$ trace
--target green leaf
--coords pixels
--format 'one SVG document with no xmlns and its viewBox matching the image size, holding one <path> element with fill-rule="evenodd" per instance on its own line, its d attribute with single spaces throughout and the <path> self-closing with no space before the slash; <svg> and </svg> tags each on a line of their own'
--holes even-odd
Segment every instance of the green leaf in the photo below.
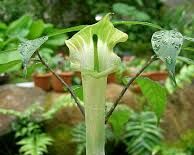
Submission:
<svg viewBox="0 0 194 155">
<path fill-rule="evenodd" d="M 194 65 L 194 60 L 184 57 L 180 56 L 178 56 L 177 59 L 186 63 L 190 65 Z"/>
<path fill-rule="evenodd" d="M 0 31 L 2 31 L 3 29 L 3 31 L 7 29 L 7 25 L 5 23 L 1 22 L 0 23 Z"/>
<path fill-rule="evenodd" d="M 44 25 L 45 25 L 43 21 L 41 20 L 36 20 L 38 21 L 33 21 L 32 25 L 31 26 L 29 31 L 30 31 L 28 35 L 28 39 L 33 39 L 41 37 L 42 34 L 44 30 Z"/>
<path fill-rule="evenodd" d="M 120 137 L 123 132 L 123 129 L 126 122 L 128 121 L 131 114 L 131 110 L 126 106 L 122 105 L 119 105 L 115 110 L 111 116 L 109 120 L 109 122 L 110 122 L 113 129 L 114 134 L 116 139 L 119 140 Z"/>
<path fill-rule="evenodd" d="M 65 44 L 65 40 L 68 38 L 67 35 L 63 34 L 62 34 L 55 36 L 51 37 L 50 36 L 48 40 L 45 44 L 45 45 L 52 46 L 52 47 L 61 46 Z"/>
<path fill-rule="evenodd" d="M 170 75 L 171 79 L 176 83 L 175 78 L 175 70 L 176 60 L 179 54 L 184 40 L 182 34 L 174 30 L 162 30 L 154 33 L 151 40 L 153 49 L 156 54 L 166 65 Z"/>
<path fill-rule="evenodd" d="M 42 155 L 47 152 L 48 152 L 47 147 L 49 145 L 51 145 L 53 140 L 46 134 L 42 133 L 38 133 L 34 134 L 30 135 L 32 136 L 27 136 L 18 142 L 17 144 L 21 146 L 19 150 L 20 152 L 21 153 L 25 155 Z"/>
<path fill-rule="evenodd" d="M 125 16 L 130 16 L 131 15 L 130 12 L 132 12 L 136 10 L 137 9 L 133 6 L 130 6 L 124 3 L 115 3 L 113 6 L 113 11 L 118 14 Z"/>
<path fill-rule="evenodd" d="M 158 29 L 162 29 L 163 28 L 159 26 L 159 25 L 147 22 L 135 21 L 116 21 L 118 22 L 113 22 L 113 25 L 117 26 L 118 25 L 141 25 L 150 27 Z"/>
<path fill-rule="evenodd" d="M 12 38 L 16 37 L 21 38 L 23 38 L 27 36 L 29 32 L 29 28 L 32 22 L 32 18 L 29 16 L 22 16 L 22 17 L 15 21 L 11 23 L 8 27 L 7 32 L 8 36 L 10 36 Z"/>
<path fill-rule="evenodd" d="M 129 121 L 126 123 L 124 132 L 123 139 L 127 147 L 127 150 L 128 154 L 139 155 L 150 155 L 154 148 L 160 144 L 163 137 L 161 128 L 158 126 L 157 125 L 157 118 L 155 114 L 155 113 L 146 111 L 148 112 L 134 113 L 136 112 L 131 113 L 131 115 Z"/>
<path fill-rule="evenodd" d="M 70 51 L 70 59 L 72 64 L 72 68 L 85 74 L 89 74 L 92 76 L 97 77 L 98 75 L 103 76 L 107 76 L 109 73 L 114 72 L 121 62 L 119 57 L 115 54 L 114 55 L 113 49 L 114 47 L 117 43 L 126 41 L 128 37 L 127 34 L 124 33 L 115 28 L 114 27 L 109 18 L 110 18 L 110 14 L 107 14 L 102 20 L 95 24 L 88 26 L 81 30 L 77 33 L 70 39 L 66 41 L 66 45 L 67 45 Z M 97 37 L 97 52 L 98 56 L 99 72 L 96 72 L 94 67 L 96 64 L 94 63 L 95 57 L 93 38 L 94 35 L 98 36 Z"/>
<path fill-rule="evenodd" d="M 118 14 L 132 19 L 135 20 L 143 21 L 150 20 L 150 16 L 145 12 L 140 11 L 137 9 L 136 8 L 136 7 L 128 5 L 124 3 L 115 3 L 113 6 L 113 11 Z"/>
<path fill-rule="evenodd" d="M 157 82 L 153 81 L 148 78 L 142 77 L 140 77 L 136 80 L 142 91 L 144 96 L 145 96 L 148 101 L 149 105 L 154 112 L 155 112 L 159 119 L 160 119 L 164 112 L 166 107 L 167 101 L 167 97 L 165 88 L 162 86 Z"/>
<path fill-rule="evenodd" d="M 20 44 L 19 49 L 18 49 L 22 57 L 23 62 L 24 66 L 24 68 L 26 68 L 28 63 L 29 63 L 30 59 L 34 53 L 35 52 L 41 47 L 41 45 L 45 43 L 48 39 L 48 37 L 46 36 L 33 40 L 28 40 Z"/>
<path fill-rule="evenodd" d="M 1 51 L 0 54 L 0 64 L 4 64 L 9 62 L 17 60 L 21 60 L 21 55 L 20 57 L 19 51 L 18 51 L 15 49 L 11 50 Z"/>
<path fill-rule="evenodd" d="M 8 51 L 4 51 L 0 52 L 0 73 L 12 71 L 14 68 L 15 70 L 17 65 L 21 65 L 21 57 L 18 51 L 16 50 L 6 50 Z"/>
<path fill-rule="evenodd" d="M 74 92 L 78 98 L 82 101 L 83 101 L 83 87 L 81 86 L 74 86 L 73 88 Z"/>
<path fill-rule="evenodd" d="M 13 60 L 15 61 L 11 61 L 7 63 L 1 64 L 0 65 L 0 73 L 4 73 L 9 71 L 13 69 L 11 68 L 15 68 L 16 65 L 21 64 L 22 61 L 20 60 Z"/>
<path fill-rule="evenodd" d="M 59 35 L 64 34 L 70 32 L 78 31 L 86 27 L 88 25 L 79 25 L 81 26 L 76 26 L 72 27 L 59 30 L 58 30 L 54 32 L 49 34 L 48 37 L 56 36 Z"/>
</svg>

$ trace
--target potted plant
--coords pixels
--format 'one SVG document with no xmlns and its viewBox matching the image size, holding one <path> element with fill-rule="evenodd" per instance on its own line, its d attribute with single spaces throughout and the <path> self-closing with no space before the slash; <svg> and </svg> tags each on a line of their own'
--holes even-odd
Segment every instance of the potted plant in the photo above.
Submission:
<svg viewBox="0 0 194 155">
<path fill-rule="evenodd" d="M 146 71 L 139 76 L 150 78 L 149 79 L 160 82 L 161 83 L 162 83 L 168 78 L 168 74 L 166 70 L 165 72 L 165 66 L 161 61 L 157 61 L 155 62 L 151 65 L 150 66 L 150 67 L 145 70 Z M 125 74 L 125 76 L 130 77 L 134 77 L 137 71 L 139 71 L 142 67 L 146 60 L 142 59 L 137 59 L 137 58 L 135 59 L 129 63 L 126 62 L 126 64 L 129 69 L 129 70 L 128 74 Z M 139 93 L 141 93 L 140 87 L 135 83 L 134 83 L 131 88 L 134 92 Z"/>
<path fill-rule="evenodd" d="M 50 80 L 52 75 L 52 73 L 48 72 L 44 66 L 40 66 L 42 67 L 36 68 L 36 71 L 33 75 L 33 79 L 35 86 L 41 88 L 46 91 L 49 91 L 51 88 Z"/>
<path fill-rule="evenodd" d="M 70 62 L 66 56 L 65 60 L 61 55 L 56 55 L 56 56 L 52 58 L 52 66 L 55 70 L 58 75 L 69 85 L 73 84 L 72 83 L 72 78 L 74 74 L 71 70 L 70 67 Z M 62 92 L 64 91 L 64 87 L 62 83 L 53 75 L 52 74 L 51 82 L 52 88 L 57 92 Z"/>
</svg>

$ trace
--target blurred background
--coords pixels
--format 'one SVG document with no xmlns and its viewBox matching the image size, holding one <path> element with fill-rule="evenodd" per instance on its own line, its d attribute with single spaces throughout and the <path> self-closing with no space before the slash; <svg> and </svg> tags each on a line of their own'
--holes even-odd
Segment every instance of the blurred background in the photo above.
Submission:
<svg viewBox="0 0 194 155">
<path fill-rule="evenodd" d="M 68 27 L 92 24 L 98 21 L 109 12 L 114 13 L 112 17 L 112 21 L 140 21 L 153 23 L 159 25 L 163 28 L 169 30 L 174 29 L 189 37 L 194 37 L 194 0 L 0 0 L 0 67 L 5 68 L 0 70 L 0 113 L 13 115 L 13 111 L 9 112 L 1 111 L 1 108 L 14 110 L 22 112 L 14 117 L 8 117 L 4 115 L 0 115 L 0 155 L 24 155 L 20 151 L 20 145 L 30 144 L 31 147 L 33 142 L 31 138 L 38 133 L 38 136 L 42 136 L 43 142 L 38 141 L 49 145 L 50 139 L 42 133 L 48 134 L 54 141 L 46 155 L 84 155 L 85 144 L 83 119 L 71 98 L 61 84 L 44 66 L 37 62 L 36 55 L 26 68 L 28 72 L 24 72 L 19 52 L 17 49 L 21 41 L 30 40 L 54 33 Z M 150 129 L 159 132 L 149 137 L 143 137 L 145 141 L 149 138 L 153 140 L 148 144 L 155 149 L 155 155 L 194 155 L 194 112 L 193 108 L 194 100 L 194 65 L 185 64 L 181 61 L 177 61 L 176 73 L 177 87 L 174 87 L 168 76 L 165 65 L 159 61 L 150 66 L 142 75 L 160 83 L 167 89 L 168 102 L 167 109 L 162 119 L 161 124 L 157 124 L 157 119 L 154 120 Z M 114 50 L 121 57 L 122 62 L 118 69 L 115 73 L 108 75 L 107 102 L 107 108 L 113 103 L 128 80 L 126 77 L 133 77 L 135 73 L 139 70 L 153 53 L 151 42 L 151 38 L 156 29 L 140 25 L 124 25 L 116 27 L 128 34 L 129 38 L 125 43 L 121 43 L 116 46 Z M 111 119 L 107 131 L 107 155 L 137 155 L 131 152 L 131 139 L 135 139 L 139 138 L 135 133 L 132 138 L 126 138 L 128 131 L 121 128 L 127 117 L 132 116 L 132 121 L 140 123 L 148 123 L 150 119 L 155 118 L 156 114 L 147 112 L 150 108 L 147 100 L 142 95 L 140 87 L 135 83 L 127 92 L 122 101 L 121 108 L 118 109 Z M 69 59 L 69 52 L 65 44 L 65 40 L 71 37 L 75 33 L 71 33 L 63 34 L 52 37 L 39 49 L 40 54 L 55 71 L 73 88 L 81 100 L 82 94 L 78 88 L 81 84 L 81 76 L 80 72 L 72 72 Z M 184 56 L 194 60 L 194 44 L 185 40 L 180 56 Z M 40 103 L 45 111 L 50 112 L 43 115 L 50 119 L 43 120 L 39 120 L 40 116 L 43 112 L 39 112 L 36 107 L 32 107 L 36 102 Z M 150 151 L 148 147 L 138 143 L 141 149 L 145 151 L 143 155 L 150 155 Z M 159 134 L 163 134 L 164 138 L 160 146 L 157 140 Z M 140 133 L 144 132 L 144 128 L 138 127 Z M 25 140 L 16 145 L 23 137 Z M 34 116 L 36 109 L 38 114 Z M 41 149 L 41 145 L 36 147 Z M 28 154 L 31 155 L 40 155 L 38 154 Z M 34 148 L 28 148 L 30 151 Z"/>
</svg>

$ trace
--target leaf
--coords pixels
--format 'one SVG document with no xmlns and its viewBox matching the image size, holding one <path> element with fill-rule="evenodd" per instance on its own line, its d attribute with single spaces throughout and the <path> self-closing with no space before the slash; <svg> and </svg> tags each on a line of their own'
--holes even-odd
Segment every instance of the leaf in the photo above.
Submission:
<svg viewBox="0 0 194 155">
<path fill-rule="evenodd" d="M 78 98 L 82 101 L 83 101 L 83 87 L 81 86 L 74 86 L 73 88 L 74 92 Z"/>
<path fill-rule="evenodd" d="M 131 15 L 130 12 L 132 12 L 136 10 L 137 9 L 133 6 L 130 6 L 124 3 L 115 3 L 113 6 L 113 11 L 118 14 L 125 16 L 130 16 Z"/>
<path fill-rule="evenodd" d="M 33 39 L 41 37 L 42 34 L 44 30 L 44 25 L 45 25 L 43 21 L 41 20 L 36 20 L 38 21 L 33 21 L 33 22 L 29 30 L 28 39 Z"/>
<path fill-rule="evenodd" d="M 117 14 L 124 16 L 128 16 L 127 17 L 132 19 L 135 20 L 143 21 L 150 20 L 150 16 L 145 12 L 140 11 L 137 9 L 136 8 L 136 7 L 128 5 L 124 3 L 115 3 L 113 6 L 113 11 Z"/>
<path fill-rule="evenodd" d="M 48 152 L 47 147 L 49 145 L 51 145 L 53 140 L 46 134 L 42 133 L 38 133 L 34 134 L 30 135 L 32 136 L 28 136 L 19 141 L 17 144 L 21 146 L 19 150 L 20 152 L 21 153 L 25 155 L 42 155 L 47 152 Z"/>
<path fill-rule="evenodd" d="M 10 62 L 10 61 L 21 60 L 21 55 L 20 57 L 19 51 L 18 51 L 15 49 L 11 50 L 1 51 L 0 54 L 0 64 L 4 64 Z"/>
<path fill-rule="evenodd" d="M 150 78 L 140 77 L 136 80 L 142 91 L 144 96 L 145 96 L 148 101 L 148 103 L 151 108 L 156 114 L 158 118 L 159 119 L 160 119 L 164 112 L 166 107 L 167 99 L 166 91 L 164 87 L 163 87 L 158 83 L 149 79 Z"/>
<path fill-rule="evenodd" d="M 100 76 L 106 76 L 110 73 L 115 71 L 116 67 L 117 68 L 121 61 L 119 57 L 115 54 L 113 53 L 113 49 L 114 47 L 117 43 L 126 41 L 128 37 L 127 34 L 124 33 L 115 28 L 114 27 L 109 18 L 110 18 L 110 14 L 107 14 L 102 20 L 95 24 L 88 26 L 84 28 L 74 35 L 71 39 L 67 40 L 66 39 L 66 44 L 68 47 L 70 51 L 70 59 L 72 66 L 75 70 L 80 71 L 85 74 L 89 74 L 94 77 L 97 77 L 100 73 Z M 95 68 L 96 63 L 94 63 L 96 59 L 95 56 L 98 56 L 99 71 L 96 71 Z M 97 46 L 98 47 L 94 48 L 94 44 L 93 37 L 96 36 L 97 40 Z M 95 54 L 95 49 L 97 50 L 96 53 L 98 54 Z"/>
<path fill-rule="evenodd" d="M 134 113 L 136 112 L 131 113 L 131 115 L 129 121 L 126 123 L 125 130 L 123 137 L 123 139 L 127 147 L 127 150 L 128 154 L 139 155 L 150 155 L 154 148 L 160 144 L 163 137 L 161 128 L 157 126 L 157 118 L 155 114 L 155 113 L 146 111 L 148 112 Z"/>
<path fill-rule="evenodd" d="M 79 25 L 81 26 L 76 26 L 72 27 L 59 30 L 57 30 L 57 31 L 52 33 L 48 35 L 50 37 L 63 34 L 70 32 L 78 31 L 86 27 L 88 25 Z"/>
<path fill-rule="evenodd" d="M 11 71 L 13 69 L 15 69 L 15 67 L 20 64 L 21 64 L 21 58 L 18 51 L 14 50 L 7 50 L 9 51 L 4 51 L 0 52 L 0 73 Z"/>
<path fill-rule="evenodd" d="M 135 21 L 116 21 L 118 22 L 113 22 L 113 25 L 117 26 L 118 25 L 141 25 L 150 27 L 158 29 L 162 29 L 163 28 L 159 26 L 159 25 L 147 22 Z"/>
<path fill-rule="evenodd" d="M 180 56 L 178 56 L 177 59 L 186 63 L 190 65 L 194 65 L 194 60 L 184 57 Z"/>
<path fill-rule="evenodd" d="M 48 37 L 46 36 L 33 40 L 28 40 L 24 42 L 19 45 L 19 49 L 18 49 L 22 57 L 23 62 L 24 66 L 24 68 L 26 68 L 28 63 L 29 63 L 30 59 L 34 53 L 35 52 L 41 47 L 41 45 L 45 43 L 48 39 Z"/>
<path fill-rule="evenodd" d="M 67 35 L 63 34 L 62 34 L 55 36 L 51 37 L 50 36 L 48 40 L 45 44 L 45 45 L 52 46 L 52 47 L 61 46 L 65 44 L 65 40 L 68 38 Z"/>
<path fill-rule="evenodd" d="M 122 133 L 123 133 L 123 129 L 126 122 L 128 121 L 131 114 L 131 110 L 126 106 L 122 105 L 119 105 L 115 110 L 111 116 L 109 120 L 109 122 L 110 122 L 113 129 L 114 134 L 116 138 L 116 140 L 119 140 Z"/>
<path fill-rule="evenodd" d="M 176 60 L 180 52 L 183 42 L 183 38 L 182 34 L 174 30 L 162 30 L 154 33 L 151 40 L 153 49 L 156 54 L 166 65 L 171 78 L 174 82 L 175 83 L 176 83 L 175 78 L 175 70 Z"/>
<path fill-rule="evenodd" d="M 11 23 L 8 27 L 7 32 L 8 36 L 10 36 L 12 38 L 16 37 L 23 38 L 27 36 L 29 32 L 29 28 L 32 22 L 32 18 L 29 16 L 22 16 L 22 17 L 15 21 Z"/>
<path fill-rule="evenodd" d="M 0 73 L 4 73 L 10 71 L 13 67 L 14 69 L 16 65 L 21 64 L 22 61 L 20 60 L 13 60 L 15 61 L 11 61 L 7 63 L 1 64 L 0 65 Z"/>
</svg>

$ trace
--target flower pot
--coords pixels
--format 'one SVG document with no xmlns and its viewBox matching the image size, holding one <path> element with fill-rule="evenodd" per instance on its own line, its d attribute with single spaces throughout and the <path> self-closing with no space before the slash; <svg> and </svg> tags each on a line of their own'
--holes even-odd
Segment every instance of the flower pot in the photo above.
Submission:
<svg viewBox="0 0 194 155">
<path fill-rule="evenodd" d="M 163 83 L 163 81 L 165 81 L 167 79 L 168 75 L 169 74 L 165 71 L 156 71 L 154 72 L 150 72 L 142 73 L 140 76 L 149 78 L 150 79 L 154 81 L 158 81 Z M 130 88 L 133 92 L 138 93 L 138 94 L 141 93 L 141 89 L 140 88 L 136 82 L 134 82 Z M 132 75 L 128 75 L 132 77 L 136 75 L 134 74 L 130 74 Z"/>
<path fill-rule="evenodd" d="M 151 80 L 158 81 L 165 81 L 167 79 L 168 75 L 169 74 L 165 71 L 154 71 L 156 72 L 153 71 L 151 72 L 146 72 L 141 74 L 140 76 L 145 77 L 147 77 L 151 79 Z M 132 73 L 134 74 L 128 74 L 129 77 L 133 77 L 137 74 Z"/>
<path fill-rule="evenodd" d="M 141 76 L 147 77 L 155 81 L 165 81 L 167 79 L 168 75 L 169 74 L 165 71 L 154 71 L 156 72 L 151 72 L 143 73 Z"/>
<path fill-rule="evenodd" d="M 46 91 L 49 91 L 51 88 L 50 80 L 52 75 L 52 73 L 48 73 L 44 74 L 35 74 L 33 75 L 33 79 L 35 86 L 41 88 Z"/>
<path fill-rule="evenodd" d="M 51 82 L 52 88 L 57 92 L 63 92 L 64 90 L 64 85 L 53 75 L 52 74 Z M 72 72 L 61 72 L 63 73 L 58 73 L 59 76 L 69 85 L 73 84 L 72 83 L 72 78 L 74 73 Z"/>
</svg>

